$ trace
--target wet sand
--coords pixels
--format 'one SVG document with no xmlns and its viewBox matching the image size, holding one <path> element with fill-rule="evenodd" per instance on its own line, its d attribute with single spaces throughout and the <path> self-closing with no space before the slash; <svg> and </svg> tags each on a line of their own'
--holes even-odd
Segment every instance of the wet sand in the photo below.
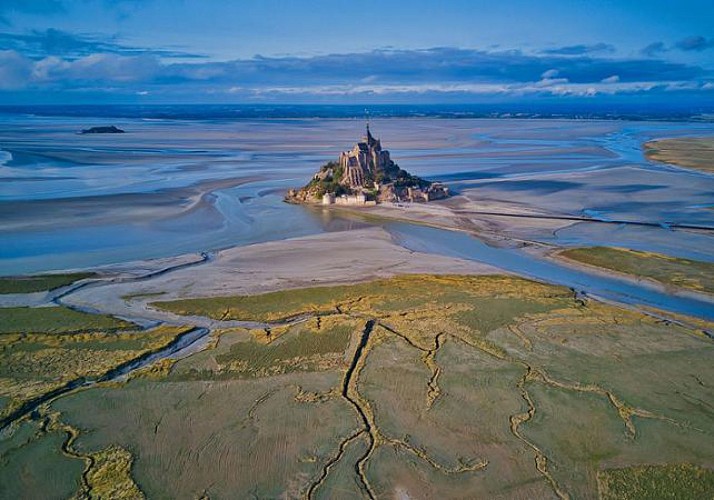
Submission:
<svg viewBox="0 0 714 500">
<path fill-rule="evenodd" d="M 293 239 L 232 248 L 218 252 L 208 262 L 166 273 L 156 278 L 119 283 L 106 282 L 98 286 L 78 290 L 65 298 L 63 302 L 74 307 L 99 311 L 128 319 L 137 318 L 181 324 L 187 319 L 150 308 L 148 304 L 153 301 L 181 298 L 229 295 L 246 295 L 280 290 L 332 284 L 348 284 L 403 274 L 487 274 L 502 273 L 499 269 L 477 262 L 410 251 L 394 243 L 388 233 L 378 228 L 338 232 Z M 226 325 L 204 318 L 191 318 L 197 325 L 213 328 Z M 110 266 L 101 271 L 110 274 L 115 270 Z M 148 263 L 136 263 L 137 267 L 146 267 Z M 164 265 L 171 268 L 170 262 L 166 261 Z"/>
<path fill-rule="evenodd" d="M 400 204 L 354 209 L 295 206 L 281 202 L 284 191 L 309 179 L 316 167 L 350 145 L 362 133 L 359 120 L 265 120 L 245 122 L 127 121 L 117 124 L 130 132 L 119 137 L 79 136 L 70 131 L 73 126 L 55 119 L 37 119 L 31 135 L 4 123 L 0 125 L 0 147 L 5 153 L 0 175 L 14 181 L 0 188 L 0 229 L 5 237 L 0 263 L 5 274 L 109 266 L 125 262 L 208 252 L 217 257 L 197 268 L 186 268 L 147 280 L 107 283 L 78 290 L 66 298 L 75 305 L 127 317 L 168 320 L 164 313 L 146 310 L 146 301 L 136 295 L 163 293 L 162 298 L 252 293 L 320 284 L 351 282 L 400 273 L 433 272 L 467 273 L 500 272 L 477 262 L 413 253 L 392 242 L 382 228 L 385 220 L 394 219 L 470 233 L 496 247 L 517 248 L 542 259 L 553 249 L 572 246 L 628 246 L 693 259 L 714 260 L 709 250 L 714 240 L 712 231 L 672 228 L 679 225 L 714 227 L 714 212 L 705 208 L 713 203 L 714 177 L 646 161 L 640 146 L 652 137 L 714 132 L 713 124 L 547 121 L 398 119 L 378 121 L 374 126 L 397 162 L 415 174 L 447 182 L 457 196 L 430 204 Z M 33 304 L 46 300 L 35 296 Z"/>
<path fill-rule="evenodd" d="M 281 203 L 286 189 L 304 184 L 318 166 L 352 145 L 364 131 L 361 120 L 150 121 L 122 119 L 115 124 L 128 132 L 119 136 L 77 135 L 76 131 L 87 126 L 87 119 L 4 116 L 0 122 L 0 180 L 0 226 L 5 244 L 0 251 L 0 274 L 40 272 L 175 255 L 362 227 L 353 221 Z M 512 219 L 475 213 L 486 212 L 642 220 L 664 224 L 682 222 L 714 224 L 714 213 L 705 206 L 712 206 L 713 178 L 646 161 L 641 150 L 642 143 L 655 138 L 714 133 L 712 124 L 541 120 L 466 120 L 460 119 L 377 119 L 373 127 L 400 166 L 423 177 L 445 181 L 460 195 L 443 206 L 457 208 L 458 226 L 554 245 L 607 244 L 608 235 L 579 228 L 577 223 L 543 219 Z M 646 242 L 662 250 L 673 239 L 666 229 L 650 232 Z M 702 248 L 701 236 L 676 235 L 685 248 Z M 617 244 L 633 239 L 631 230 L 612 231 Z M 445 223 L 443 215 L 431 208 L 428 217 Z"/>
</svg>

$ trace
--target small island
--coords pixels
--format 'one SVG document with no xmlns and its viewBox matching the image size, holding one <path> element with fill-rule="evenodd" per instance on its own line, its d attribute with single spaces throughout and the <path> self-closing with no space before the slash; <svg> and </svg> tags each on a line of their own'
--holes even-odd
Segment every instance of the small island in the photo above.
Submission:
<svg viewBox="0 0 714 500">
<path fill-rule="evenodd" d="M 98 126 L 85 129 L 82 130 L 78 133 L 83 134 L 112 134 L 125 133 L 125 131 L 113 125 L 111 126 Z"/>
<path fill-rule="evenodd" d="M 427 181 L 400 168 L 390 157 L 389 150 L 382 150 L 381 141 L 373 137 L 367 124 L 365 137 L 350 150 L 341 153 L 337 162 L 332 161 L 322 166 L 307 185 L 300 189 L 291 189 L 286 196 L 285 201 L 293 203 L 307 203 L 329 205 L 333 204 L 366 206 L 384 202 L 426 202 L 449 197 L 449 189 L 441 183 Z"/>
</svg>

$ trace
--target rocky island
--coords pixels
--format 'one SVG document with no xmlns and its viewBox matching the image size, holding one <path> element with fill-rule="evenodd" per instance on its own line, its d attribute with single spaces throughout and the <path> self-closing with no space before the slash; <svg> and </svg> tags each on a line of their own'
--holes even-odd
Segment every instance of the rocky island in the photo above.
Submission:
<svg viewBox="0 0 714 500">
<path fill-rule="evenodd" d="M 125 133 L 125 131 L 113 125 L 111 126 L 97 126 L 82 130 L 78 133 L 82 135 L 87 134 L 116 134 Z"/>
<path fill-rule="evenodd" d="M 449 197 L 449 189 L 441 183 L 427 181 L 400 168 L 390 157 L 389 150 L 382 150 L 381 141 L 373 137 L 367 124 L 365 137 L 349 151 L 342 152 L 336 162 L 332 161 L 323 165 L 306 186 L 300 189 L 291 189 L 286 196 L 285 201 L 295 203 L 310 203 L 328 205 L 334 204 L 355 205 L 373 205 L 383 202 L 426 202 Z"/>
</svg>

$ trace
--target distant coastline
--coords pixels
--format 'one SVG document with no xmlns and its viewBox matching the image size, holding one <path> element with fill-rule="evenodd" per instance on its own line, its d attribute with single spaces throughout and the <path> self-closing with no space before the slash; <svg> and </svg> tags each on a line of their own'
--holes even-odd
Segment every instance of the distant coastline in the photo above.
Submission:
<svg viewBox="0 0 714 500">
<path fill-rule="evenodd" d="M 41 116 L 151 119 L 158 120 L 210 120 L 231 121 L 247 119 L 294 119 L 327 118 L 362 119 L 366 106 L 373 118 L 437 118 L 460 119 L 551 119 L 657 121 L 679 121 L 714 122 L 714 104 L 703 104 L 697 108 L 678 106 L 640 106 L 635 103 L 606 105 L 581 103 L 570 105 L 541 103 L 447 104 L 363 104 L 355 105 L 305 104 L 154 104 L 147 105 L 129 104 L 33 105 L 0 104 L 0 114 L 15 114 Z"/>
</svg>

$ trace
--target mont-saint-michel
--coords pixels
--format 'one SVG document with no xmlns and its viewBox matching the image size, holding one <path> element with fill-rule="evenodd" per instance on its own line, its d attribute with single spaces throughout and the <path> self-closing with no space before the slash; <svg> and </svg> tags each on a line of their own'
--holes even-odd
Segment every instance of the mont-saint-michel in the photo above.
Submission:
<svg viewBox="0 0 714 500">
<path fill-rule="evenodd" d="M 714 3 L 710 0 L 666 2 L 489 1 L 214 1 L 0 0 L 0 500 L 714 500 Z"/>
<path fill-rule="evenodd" d="M 389 150 L 382 149 L 381 140 L 372 136 L 368 122 L 364 138 L 350 150 L 340 153 L 338 160 L 323 165 L 306 186 L 300 189 L 291 189 L 286 196 L 286 201 L 300 203 L 318 203 L 324 205 L 336 204 L 358 206 L 374 205 L 383 202 L 426 202 L 446 198 L 450 195 L 448 187 L 438 182 L 429 182 L 402 169 L 391 159 Z"/>
</svg>

